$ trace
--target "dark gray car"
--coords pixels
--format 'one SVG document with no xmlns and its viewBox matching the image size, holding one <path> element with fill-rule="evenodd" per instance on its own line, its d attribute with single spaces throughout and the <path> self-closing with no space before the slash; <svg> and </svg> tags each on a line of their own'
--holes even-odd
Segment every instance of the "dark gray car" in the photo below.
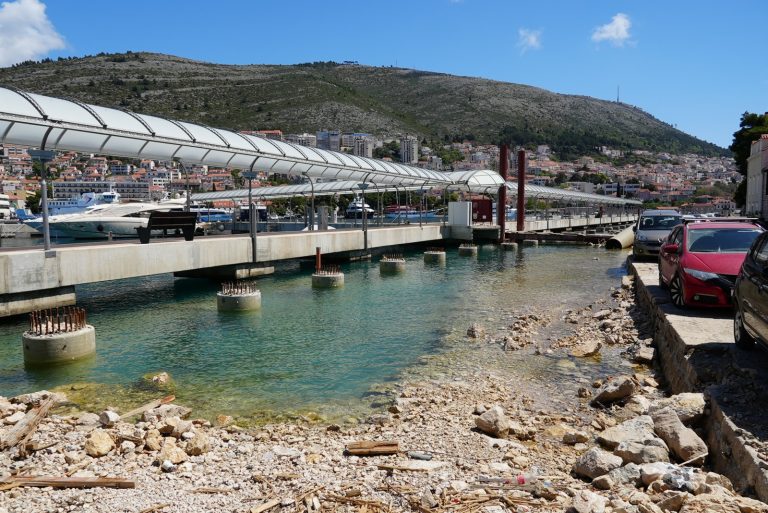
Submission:
<svg viewBox="0 0 768 513">
<path fill-rule="evenodd" d="M 743 263 L 733 289 L 733 297 L 735 310 L 734 317 L 734 337 L 736 345 L 741 348 L 748 349 L 752 348 L 757 340 L 768 348 L 768 232 L 765 232 L 754 241 Z"/>
<path fill-rule="evenodd" d="M 674 210 L 646 210 L 641 215 L 637 223 L 634 228 L 635 233 L 635 237 L 633 245 L 633 256 L 638 257 L 657 257 L 659 253 L 660 247 L 671 231 L 677 225 L 682 223 L 682 215 L 678 212 Z"/>
</svg>

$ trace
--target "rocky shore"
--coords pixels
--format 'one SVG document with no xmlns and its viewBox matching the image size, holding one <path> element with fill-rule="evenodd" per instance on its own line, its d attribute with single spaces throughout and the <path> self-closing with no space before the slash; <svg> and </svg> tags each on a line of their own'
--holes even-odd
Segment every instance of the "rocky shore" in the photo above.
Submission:
<svg viewBox="0 0 768 513">
<path fill-rule="evenodd" d="M 466 343 L 495 345 L 499 358 L 521 350 L 529 358 L 547 358 L 554 354 L 573 359 L 598 359 L 605 351 L 619 351 L 638 366 L 618 375 L 598 376 L 566 393 L 554 393 L 551 383 L 530 377 L 509 378 L 509 373 L 457 367 L 444 379 L 409 381 L 400 385 L 386 408 L 355 425 L 275 424 L 252 428 L 237 427 L 226 415 L 211 421 L 195 418 L 194 411 L 170 401 L 129 417 L 118 411 L 47 414 L 27 438 L 0 452 L 0 512 L 229 512 L 274 513 L 332 511 L 509 512 L 558 511 L 631 513 L 683 512 L 768 512 L 767 504 L 737 494 L 726 477 L 707 471 L 707 449 L 700 430 L 709 408 L 700 393 L 665 397 L 660 378 L 647 365 L 654 357 L 643 316 L 636 308 L 629 281 L 610 296 L 554 319 L 551 312 L 516 313 L 505 326 L 469 326 Z M 47 391 L 0 399 L 0 446 L 49 399 Z M 129 488 L 27 487 L 30 476 L 110 483 L 109 479 L 120 480 Z M 554 322 L 567 327 L 567 335 L 549 340 L 539 334 Z M 378 455 L 352 455 L 360 441 L 378 442 Z"/>
</svg>

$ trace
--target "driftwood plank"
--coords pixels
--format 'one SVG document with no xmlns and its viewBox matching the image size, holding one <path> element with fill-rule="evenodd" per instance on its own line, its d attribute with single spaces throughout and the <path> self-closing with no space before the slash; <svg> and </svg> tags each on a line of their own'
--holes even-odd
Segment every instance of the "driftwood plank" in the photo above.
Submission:
<svg viewBox="0 0 768 513">
<path fill-rule="evenodd" d="M 274 499 L 255 507 L 251 508 L 250 513 L 262 513 L 268 510 L 273 508 L 281 503 L 281 499 Z"/>
<path fill-rule="evenodd" d="M 163 398 L 152 401 L 140 407 L 130 411 L 120 416 L 120 420 L 124 420 L 132 416 L 144 413 L 144 412 L 155 408 L 161 405 L 169 403 L 175 401 L 175 396 L 170 395 Z"/>
<path fill-rule="evenodd" d="M 29 437 L 35 430 L 39 424 L 46 416 L 51 408 L 56 404 L 56 400 L 52 397 L 48 397 L 37 407 L 29 411 L 22 420 L 19 421 L 0 441 L 0 450 L 4 450 L 8 448 L 13 447 Z"/>
<path fill-rule="evenodd" d="M 66 488 L 92 488 L 96 487 L 119 488 L 123 489 L 130 488 L 135 488 L 135 481 L 119 478 L 83 477 L 58 477 L 36 476 L 12 476 L 0 480 L 0 485 L 9 484 L 27 487 L 43 487 Z"/>
<path fill-rule="evenodd" d="M 161 510 L 167 507 L 170 507 L 170 504 L 166 503 L 162 503 L 164 504 L 158 504 L 142 510 L 138 513 L 153 513 Z"/>
<path fill-rule="evenodd" d="M 355 441 L 350 443 L 346 446 L 346 450 L 349 455 L 361 456 L 384 455 L 390 455 L 400 453 L 398 441 Z"/>
</svg>

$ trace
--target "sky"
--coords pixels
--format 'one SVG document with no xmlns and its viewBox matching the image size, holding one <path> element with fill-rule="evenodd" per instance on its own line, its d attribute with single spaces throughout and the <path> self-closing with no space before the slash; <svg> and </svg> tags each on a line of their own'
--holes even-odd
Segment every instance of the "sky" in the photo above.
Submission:
<svg viewBox="0 0 768 513">
<path fill-rule="evenodd" d="M 744 112 L 768 112 L 768 71 L 763 50 L 768 14 L 764 0 L 721 1 L 717 0 L 338 0 L 323 2 L 308 0 L 128 0 L 14 0 L 0 2 L 0 68 L 23 60 L 94 54 L 101 52 L 149 51 L 226 64 L 292 64 L 317 61 L 356 61 L 365 65 L 403 67 L 531 85 L 559 93 L 622 101 L 635 106 L 691 135 L 727 148 Z"/>
</svg>

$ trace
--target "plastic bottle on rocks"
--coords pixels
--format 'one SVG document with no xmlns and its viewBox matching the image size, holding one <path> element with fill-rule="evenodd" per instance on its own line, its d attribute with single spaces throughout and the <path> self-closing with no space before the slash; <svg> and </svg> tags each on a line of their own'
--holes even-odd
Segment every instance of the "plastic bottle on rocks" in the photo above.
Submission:
<svg viewBox="0 0 768 513">
<path fill-rule="evenodd" d="M 541 473 L 538 467 L 533 466 L 526 472 L 521 472 L 517 477 L 517 483 L 520 485 L 531 484 L 537 481 L 538 477 Z"/>
</svg>

